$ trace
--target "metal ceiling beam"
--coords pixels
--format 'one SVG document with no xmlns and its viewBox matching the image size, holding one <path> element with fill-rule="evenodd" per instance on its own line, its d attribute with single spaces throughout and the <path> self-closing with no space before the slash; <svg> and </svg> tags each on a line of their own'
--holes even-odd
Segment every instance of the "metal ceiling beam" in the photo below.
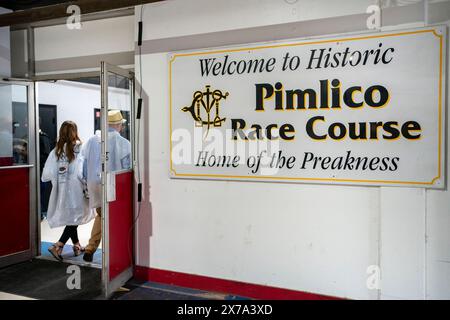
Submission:
<svg viewBox="0 0 450 320">
<path fill-rule="evenodd" d="M 67 13 L 67 8 L 71 5 L 75 5 L 79 6 L 82 15 L 97 12 L 112 10 L 144 4 L 165 1 L 163 0 L 113 0 L 115 1 L 107 0 L 79 0 L 75 1 L 69 1 L 65 3 L 42 7 L 35 8 L 27 10 L 13 12 L 0 15 L 0 27 L 7 26 L 12 26 L 22 24 L 28 24 L 40 21 L 62 18 L 66 18 L 72 15 L 72 13 Z"/>
</svg>

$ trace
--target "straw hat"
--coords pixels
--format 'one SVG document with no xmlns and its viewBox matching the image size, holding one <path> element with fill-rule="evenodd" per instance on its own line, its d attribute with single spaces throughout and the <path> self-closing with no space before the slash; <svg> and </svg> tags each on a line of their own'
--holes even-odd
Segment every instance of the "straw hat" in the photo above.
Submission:
<svg viewBox="0 0 450 320">
<path fill-rule="evenodd" d="M 112 110 L 108 111 L 108 124 L 113 124 L 111 125 L 118 124 L 122 124 L 126 122 L 121 113 L 120 110 Z"/>
</svg>

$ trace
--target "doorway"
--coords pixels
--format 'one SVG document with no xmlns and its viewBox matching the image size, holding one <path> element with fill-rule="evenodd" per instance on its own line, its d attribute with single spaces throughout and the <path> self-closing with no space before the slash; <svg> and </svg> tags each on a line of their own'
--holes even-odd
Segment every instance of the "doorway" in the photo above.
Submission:
<svg viewBox="0 0 450 320">
<path fill-rule="evenodd" d="M 66 268 L 73 265 L 98 271 L 90 274 L 89 283 L 85 283 L 84 287 L 93 286 L 101 291 L 103 297 L 107 297 L 132 277 L 133 255 L 133 246 L 134 196 L 133 151 L 134 147 L 130 147 L 129 167 L 111 170 L 108 160 L 110 130 L 107 119 L 109 108 L 122 111 L 129 124 L 118 134 L 129 138 L 129 145 L 134 145 L 133 123 L 134 119 L 134 74 L 120 68 L 102 63 L 101 72 L 67 75 L 46 76 L 34 82 L 27 81 L 13 88 L 10 81 L 1 88 L 0 97 L 9 101 L 9 107 L 3 110 L 6 130 L 4 134 L 8 139 L 3 140 L 5 155 L 0 154 L 0 173 L 5 186 L 0 186 L 4 192 L 11 191 L 11 211 L 20 209 L 20 215 L 9 216 L 8 227 L 0 236 L 0 268 L 10 266 L 0 270 L 0 274 L 11 272 L 23 273 L 20 284 L 32 291 L 41 290 L 35 287 L 35 280 L 45 284 L 45 279 L 36 274 L 46 275 L 46 271 L 51 269 L 66 280 L 67 276 Z M 48 252 L 48 246 L 57 241 L 63 228 L 50 228 L 44 213 L 48 206 L 48 197 L 52 190 L 40 185 L 40 177 L 48 154 L 55 146 L 59 129 L 64 121 L 69 120 L 77 123 L 80 140 L 85 141 L 96 134 L 96 109 L 100 111 L 101 145 L 101 168 L 106 168 L 102 171 L 101 192 L 102 197 L 100 222 L 102 226 L 101 244 L 95 253 L 92 262 L 83 261 L 82 255 L 75 256 L 69 239 L 63 253 L 63 263 L 57 261 Z M 84 247 L 89 240 L 94 220 L 89 223 L 78 227 L 80 241 Z M 8 180 L 20 179 L 24 180 L 20 184 L 21 188 L 8 188 Z M 0 276 L 0 292 L 10 287 L 6 278 Z M 15 225 L 16 237 L 12 236 L 8 229 Z M 18 197 L 25 198 L 29 194 L 29 201 L 17 201 Z M 120 219 L 110 218 L 109 214 L 116 215 L 120 212 Z M 55 281 L 49 278 L 60 286 L 64 285 L 66 281 Z M 20 99 L 14 99 L 20 93 L 25 96 Z M 9 243 L 17 239 L 17 243 Z M 14 221 L 21 217 L 21 221 Z"/>
<path fill-rule="evenodd" d="M 57 106 L 55 105 L 39 104 L 39 112 L 38 116 L 39 126 L 39 148 L 40 170 L 41 176 L 46 161 L 51 150 L 55 148 L 57 136 Z M 41 223 L 46 217 L 52 186 L 51 182 L 44 182 L 40 181 L 40 208 L 41 212 L 40 215 Z"/>
<path fill-rule="evenodd" d="M 53 149 L 55 146 L 55 142 L 57 138 L 57 105 L 43 104 L 39 103 L 39 123 L 40 131 L 44 132 L 48 136 L 50 143 L 50 149 Z"/>
<path fill-rule="evenodd" d="M 57 132 L 64 121 L 71 120 L 77 124 L 79 137 L 83 143 L 100 131 L 101 127 L 101 89 L 100 76 L 92 76 L 52 81 L 36 81 L 36 100 L 39 105 L 40 140 L 48 139 L 51 143 L 50 150 L 53 150 L 57 137 Z M 107 87 L 111 107 L 120 111 L 125 121 L 121 134 L 126 140 L 131 141 L 131 98 L 129 81 L 110 76 Z M 41 226 L 40 239 L 41 257 L 47 259 L 54 259 L 47 249 L 58 240 L 64 228 L 50 228 L 46 214 L 49 195 L 51 191 L 51 183 L 41 183 Z M 91 263 L 86 263 L 81 256 L 74 256 L 70 239 L 62 252 L 63 259 L 67 262 L 101 268 L 102 264 L 102 242 L 95 252 Z M 88 245 L 94 222 L 92 219 L 88 224 L 78 226 L 78 237 L 82 246 Z M 45 143 L 41 143 L 40 153 L 41 165 L 41 173 L 49 152 L 45 150 Z"/>
<path fill-rule="evenodd" d="M 39 153 L 41 174 L 50 151 L 54 149 L 58 136 L 58 131 L 64 121 L 71 120 L 78 126 L 78 134 L 82 142 L 86 142 L 95 132 L 95 128 L 89 125 L 92 120 L 89 116 L 94 108 L 100 105 L 100 98 L 101 90 L 98 75 L 86 82 L 84 78 L 52 81 L 39 81 L 35 82 L 36 90 L 36 101 L 39 106 L 39 132 L 40 148 Z M 52 187 L 52 182 L 40 182 L 40 204 L 41 212 L 40 235 L 40 258 L 50 260 L 56 260 L 48 250 L 52 245 L 58 241 L 63 232 L 64 227 L 51 228 L 47 215 L 48 204 Z M 74 255 L 72 240 L 68 240 L 63 249 L 62 257 L 64 262 L 97 268 L 101 268 L 102 262 L 102 251 L 101 244 L 95 253 L 92 262 L 88 263 L 83 260 L 83 255 Z M 80 243 L 84 248 L 88 243 L 94 222 L 92 219 L 89 223 L 78 226 L 77 231 Z"/>
</svg>

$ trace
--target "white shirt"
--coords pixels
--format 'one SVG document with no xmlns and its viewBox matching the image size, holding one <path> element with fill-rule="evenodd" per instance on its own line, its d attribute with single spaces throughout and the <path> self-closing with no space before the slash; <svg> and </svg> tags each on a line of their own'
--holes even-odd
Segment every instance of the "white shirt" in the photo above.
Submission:
<svg viewBox="0 0 450 320">
<path fill-rule="evenodd" d="M 89 206 L 92 208 L 98 208 L 102 206 L 101 189 L 101 132 L 98 130 L 94 136 L 89 139 L 83 147 L 82 152 L 81 151 L 84 160 L 82 173 L 87 182 L 89 197 Z M 120 133 L 110 127 L 108 134 L 108 155 L 109 159 L 108 164 L 108 171 L 112 172 L 131 168 L 131 145 L 129 141 L 121 136 Z"/>
</svg>

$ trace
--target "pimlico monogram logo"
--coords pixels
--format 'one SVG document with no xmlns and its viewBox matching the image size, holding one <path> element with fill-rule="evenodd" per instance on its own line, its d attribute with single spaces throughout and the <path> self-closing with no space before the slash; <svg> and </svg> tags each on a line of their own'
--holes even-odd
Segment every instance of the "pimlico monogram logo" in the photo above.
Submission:
<svg viewBox="0 0 450 320">
<path fill-rule="evenodd" d="M 179 110 L 183 112 L 189 113 L 194 121 L 192 133 L 184 128 L 173 129 L 171 136 L 174 145 L 171 158 L 174 164 L 193 164 L 198 167 L 212 167 L 223 166 L 231 168 L 235 168 L 240 165 L 247 165 L 252 174 L 273 175 L 279 170 L 278 165 L 289 161 L 280 154 L 275 160 L 268 155 L 278 154 L 280 149 L 278 141 L 255 139 L 257 140 L 247 140 L 247 144 L 236 144 L 236 134 L 232 129 L 226 128 L 222 130 L 227 118 L 220 115 L 221 102 L 229 97 L 230 93 L 219 89 L 212 89 L 212 85 L 205 85 L 204 90 L 198 90 L 193 93 L 192 102 Z M 272 164 L 276 161 L 277 167 Z"/>
<path fill-rule="evenodd" d="M 192 102 L 190 106 L 183 107 L 181 110 L 184 112 L 189 112 L 194 120 L 197 127 L 201 127 L 206 126 L 207 130 L 205 135 L 205 139 L 208 134 L 211 126 L 217 127 L 221 127 L 224 122 L 225 122 L 226 118 L 220 118 L 220 102 L 222 99 L 226 99 L 229 94 L 228 92 L 223 93 L 222 91 L 217 89 L 212 91 L 210 85 L 206 85 L 204 91 L 197 91 L 193 94 L 193 98 Z"/>
</svg>

